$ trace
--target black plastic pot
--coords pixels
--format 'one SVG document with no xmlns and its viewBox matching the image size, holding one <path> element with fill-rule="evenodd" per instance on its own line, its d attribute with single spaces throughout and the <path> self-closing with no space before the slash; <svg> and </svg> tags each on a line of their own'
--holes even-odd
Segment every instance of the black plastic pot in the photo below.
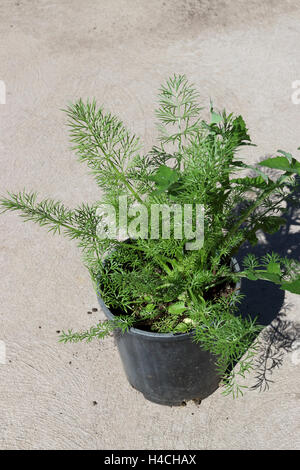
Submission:
<svg viewBox="0 0 300 470">
<path fill-rule="evenodd" d="M 173 406 L 180 405 L 185 401 L 193 399 L 202 400 L 211 394 L 218 388 L 220 380 L 215 363 L 216 358 L 210 353 L 202 349 L 200 345 L 193 341 L 193 332 L 182 334 L 166 334 L 149 332 L 134 328 L 131 328 L 123 334 L 117 329 L 114 334 L 116 342 L 127 378 L 130 384 L 144 395 L 146 399 L 159 404 Z M 99 303 L 107 318 L 111 320 L 115 317 L 106 306 L 100 296 L 98 296 Z M 232 266 L 235 271 L 240 271 L 236 260 L 232 259 Z M 241 285 L 237 285 L 238 290 Z"/>
</svg>

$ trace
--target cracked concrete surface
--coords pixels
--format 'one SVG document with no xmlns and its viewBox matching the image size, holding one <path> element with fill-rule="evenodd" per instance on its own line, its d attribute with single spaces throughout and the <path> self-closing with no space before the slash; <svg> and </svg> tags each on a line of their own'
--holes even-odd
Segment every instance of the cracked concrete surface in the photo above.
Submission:
<svg viewBox="0 0 300 470">
<path fill-rule="evenodd" d="M 98 0 L 22 0 L 16 1 L 2 0 L 0 7 L 0 79 L 6 83 L 6 105 L 0 104 L 1 194 L 6 190 L 36 189 L 41 195 L 51 196 L 73 206 L 82 201 L 94 201 L 100 196 L 96 184 L 70 151 L 64 114 L 59 110 L 77 98 L 93 97 L 117 114 L 144 139 L 145 147 L 149 148 L 156 134 L 153 115 L 157 90 L 162 80 L 172 73 L 185 73 L 199 88 L 203 105 L 208 106 L 210 96 L 216 106 L 242 114 L 249 126 L 250 134 L 257 146 L 246 149 L 245 156 L 249 163 L 281 148 L 295 153 L 300 144 L 300 106 L 292 103 L 292 82 L 300 79 L 299 45 L 300 41 L 300 5 L 298 1 L 218 0 Z M 0 340 L 5 341 L 7 354 L 6 364 L 0 364 L 0 449 L 296 449 L 300 447 L 299 426 L 299 355 L 288 348 L 281 350 L 281 366 L 273 371 L 269 391 L 248 391 L 238 400 L 222 396 L 220 389 L 197 406 L 192 402 L 181 408 L 162 407 L 148 402 L 127 384 L 112 338 L 91 344 L 63 345 L 57 343 L 58 330 L 87 328 L 103 316 L 100 312 L 86 313 L 98 304 L 76 246 L 31 224 L 24 224 L 14 213 L 0 216 L 1 295 L 0 306 Z M 286 311 L 285 320 L 291 325 L 299 323 L 299 299 L 291 294 L 277 302 L 276 294 L 265 298 L 265 286 L 252 290 L 252 296 L 267 301 L 272 312 Z M 282 247 L 299 257 L 298 228 L 292 226 L 294 236 L 292 245 Z M 255 370 L 245 381 L 251 386 L 255 383 Z M 251 309 L 251 298 L 246 306 Z"/>
</svg>

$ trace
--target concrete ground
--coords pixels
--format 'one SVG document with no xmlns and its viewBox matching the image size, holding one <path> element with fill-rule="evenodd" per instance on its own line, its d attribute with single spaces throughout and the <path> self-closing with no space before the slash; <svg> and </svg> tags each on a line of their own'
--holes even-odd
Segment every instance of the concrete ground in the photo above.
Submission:
<svg viewBox="0 0 300 470">
<path fill-rule="evenodd" d="M 186 73 L 199 89 L 203 105 L 208 106 L 210 96 L 217 107 L 243 114 L 257 147 L 249 147 L 245 153 L 248 162 L 254 162 L 266 154 L 281 149 L 295 153 L 300 144 L 300 106 L 292 102 L 293 82 L 300 79 L 300 3 L 296 0 L 151 0 L 2 0 L 0 6 L 0 79 L 6 84 L 6 104 L 0 104 L 0 148 L 1 152 L 0 191 L 34 189 L 44 196 L 51 196 L 73 206 L 82 201 L 93 201 L 99 198 L 98 188 L 84 166 L 79 164 L 70 150 L 64 114 L 59 110 L 77 98 L 94 97 L 112 111 L 119 114 L 130 127 L 144 139 L 146 149 L 153 143 L 156 133 L 153 116 L 157 89 L 164 78 L 173 73 Z M 222 396 L 220 389 L 198 406 L 191 402 L 184 407 L 170 408 L 150 403 L 128 385 L 112 338 L 91 344 L 63 345 L 57 342 L 59 330 L 87 328 L 103 316 L 102 312 L 86 313 L 98 305 L 87 272 L 81 263 L 80 254 L 75 244 L 30 224 L 25 224 L 14 214 L 4 214 L 0 219 L 1 290 L 0 309 L 0 339 L 6 346 L 6 363 L 0 365 L 0 449 L 299 449 L 300 356 L 295 348 L 295 330 L 299 321 L 299 299 L 291 294 L 284 297 L 262 285 L 253 289 L 245 307 L 266 310 L 273 321 L 265 354 L 269 368 L 276 359 L 280 367 L 273 369 L 269 391 L 249 390 L 238 400 Z M 295 216 L 289 233 L 278 240 L 282 250 L 299 257 L 299 233 Z M 245 380 L 251 386 L 256 384 L 262 368 Z M 281 311 L 281 320 L 273 319 Z"/>
</svg>

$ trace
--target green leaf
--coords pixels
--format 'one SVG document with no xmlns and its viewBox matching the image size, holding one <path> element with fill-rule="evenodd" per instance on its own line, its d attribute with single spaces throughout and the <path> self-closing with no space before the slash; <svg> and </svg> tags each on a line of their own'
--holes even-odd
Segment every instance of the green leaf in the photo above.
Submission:
<svg viewBox="0 0 300 470">
<path fill-rule="evenodd" d="M 292 162 L 292 158 L 293 160 L 292 154 L 286 152 L 282 150 L 277 150 L 277 152 L 285 156 L 288 160 L 291 165 Z"/>
<path fill-rule="evenodd" d="M 247 278 L 250 280 L 254 280 L 252 281 L 258 280 L 258 277 L 252 272 L 250 272 L 246 271 L 245 273 Z"/>
<path fill-rule="evenodd" d="M 145 310 L 148 312 L 152 312 L 154 310 L 155 306 L 154 304 L 150 303 L 146 305 Z"/>
<path fill-rule="evenodd" d="M 300 294 L 300 279 L 290 282 L 283 282 L 280 288 L 284 290 L 286 290 L 292 293 L 299 294 Z"/>
<path fill-rule="evenodd" d="M 276 284 L 280 284 L 281 280 L 280 276 L 278 274 L 272 273 L 265 271 L 255 271 L 255 273 L 259 279 L 266 280 L 276 283 Z"/>
<path fill-rule="evenodd" d="M 183 333 L 187 332 L 188 330 L 189 332 L 189 327 L 186 323 L 182 322 L 180 323 L 175 327 L 174 332 Z"/>
<path fill-rule="evenodd" d="M 178 295 L 177 299 L 180 300 L 184 301 L 186 298 L 186 293 L 180 293 L 182 294 Z"/>
<path fill-rule="evenodd" d="M 281 273 L 281 271 L 280 264 L 273 261 L 272 261 L 267 265 L 267 269 L 268 273 L 280 275 Z"/>
<path fill-rule="evenodd" d="M 245 142 L 251 142 L 251 139 L 248 133 L 248 129 L 247 128 L 244 120 L 240 114 L 239 116 L 234 119 L 232 124 L 232 128 L 233 132 L 236 136 L 241 145 L 249 145 Z"/>
<path fill-rule="evenodd" d="M 222 121 L 223 120 L 222 116 L 217 113 L 216 112 L 212 110 L 211 113 L 211 124 L 216 124 Z"/>
<path fill-rule="evenodd" d="M 254 281 L 259 279 L 263 280 L 267 280 L 273 282 L 280 285 L 281 281 L 280 271 L 279 269 L 279 274 L 276 267 L 274 266 L 270 266 L 270 272 L 267 268 L 267 270 L 255 270 L 253 269 L 244 271 L 244 275 L 250 280 Z"/>
<path fill-rule="evenodd" d="M 155 174 L 149 177 L 149 181 L 154 181 L 156 184 L 158 189 L 155 193 L 160 193 L 167 190 L 170 187 L 176 182 L 180 179 L 180 174 L 175 170 L 165 165 L 161 165 Z"/>
<path fill-rule="evenodd" d="M 178 303 L 171 304 L 168 309 L 168 312 L 171 314 L 175 315 L 179 315 L 184 312 L 187 308 L 184 302 L 176 302 Z"/>
<path fill-rule="evenodd" d="M 296 159 L 292 158 L 292 160 L 290 163 L 288 158 L 283 156 L 279 156 L 277 157 L 269 158 L 259 163 L 260 166 L 268 167 L 269 168 L 276 169 L 291 173 L 296 173 L 300 176 L 300 164 Z"/>
<path fill-rule="evenodd" d="M 264 189 L 267 185 L 265 180 L 262 176 L 259 176 L 255 177 L 248 177 L 232 179 L 231 182 L 231 183 L 235 183 L 240 184 L 247 187 L 252 188 L 252 187 Z"/>
</svg>

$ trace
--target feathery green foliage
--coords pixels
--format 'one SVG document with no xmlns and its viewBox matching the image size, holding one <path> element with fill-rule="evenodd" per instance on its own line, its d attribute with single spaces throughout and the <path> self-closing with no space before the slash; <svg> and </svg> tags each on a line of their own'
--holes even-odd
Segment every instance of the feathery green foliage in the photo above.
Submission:
<svg viewBox="0 0 300 470">
<path fill-rule="evenodd" d="M 84 204 L 77 208 L 66 208 L 62 203 L 47 199 L 38 202 L 36 194 L 30 192 L 10 193 L 0 201 L 2 211 L 18 211 L 25 221 L 32 221 L 77 241 L 97 292 L 115 315 L 115 319 L 98 325 L 85 332 L 75 333 L 71 330 L 62 333 L 61 342 L 73 342 L 104 337 L 117 327 L 124 331 L 133 326 L 157 332 L 185 333 L 191 331 L 195 340 L 214 355 L 225 386 L 224 391 L 235 396 L 242 392 L 242 386 L 238 383 L 252 367 L 256 344 L 256 338 L 261 328 L 256 322 L 238 316 L 237 307 L 241 297 L 234 286 L 243 276 L 251 280 L 263 279 L 276 284 L 283 289 L 300 295 L 300 264 L 271 253 L 260 260 L 249 254 L 244 260 L 244 268 L 238 272 L 232 269 L 231 259 L 246 241 L 256 245 L 258 230 L 273 234 L 285 223 L 284 214 L 285 203 L 296 185 L 294 175 L 300 175 L 300 163 L 287 152 L 278 149 L 278 155 L 267 159 L 256 166 L 247 165 L 238 157 L 241 147 L 252 144 L 243 117 L 215 111 L 211 103 L 209 121 L 201 119 L 198 101 L 199 95 L 183 75 L 174 75 L 163 84 L 159 92 L 159 107 L 156 112 L 159 132 L 159 143 L 146 154 L 142 154 L 139 139 L 127 129 L 118 118 L 97 107 L 95 101 L 79 101 L 66 109 L 71 141 L 80 161 L 86 163 L 103 192 L 102 203 L 110 203 L 119 217 L 119 196 L 127 196 L 130 208 L 139 203 L 149 213 L 152 204 L 179 205 L 191 204 L 193 217 L 198 203 L 205 208 L 203 247 L 195 250 L 187 250 L 187 245 L 192 239 L 185 235 L 176 238 L 174 228 L 169 238 L 164 238 L 162 231 L 156 239 L 151 238 L 151 222 L 143 237 L 105 238 L 99 237 L 98 228 L 104 225 L 103 213 L 98 214 L 99 201 L 92 205 Z M 276 175 L 271 178 L 263 169 L 276 169 Z M 136 221 L 134 213 L 129 211 L 127 223 Z M 176 217 L 172 213 L 170 219 L 173 223 Z"/>
</svg>

